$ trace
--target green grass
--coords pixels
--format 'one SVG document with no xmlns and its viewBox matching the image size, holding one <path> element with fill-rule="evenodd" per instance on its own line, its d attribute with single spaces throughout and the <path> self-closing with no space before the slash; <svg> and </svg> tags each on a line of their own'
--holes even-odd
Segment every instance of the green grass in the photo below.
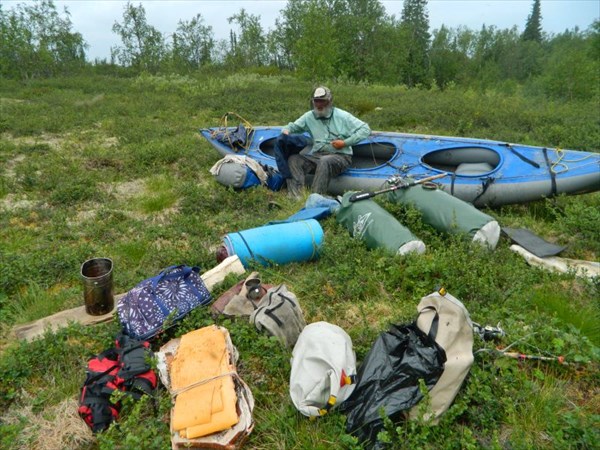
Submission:
<svg viewBox="0 0 600 450">
<path fill-rule="evenodd" d="M 232 110 L 256 125 L 285 124 L 305 111 L 312 84 L 288 77 L 236 74 L 212 77 L 148 76 L 126 79 L 96 76 L 0 84 L 0 379 L 0 448 L 39 448 L 106 449 L 169 448 L 168 418 L 171 400 L 163 388 L 152 402 L 125 403 L 120 424 L 97 438 L 89 436 L 76 416 L 71 423 L 60 411 L 69 400 L 75 405 L 87 358 L 111 346 L 120 325 L 115 321 L 90 327 L 72 325 L 32 343 L 18 342 L 11 334 L 12 327 L 84 303 L 79 272 L 82 261 L 102 255 L 113 259 L 115 292 L 122 293 L 171 264 L 197 265 L 206 271 L 216 265 L 214 249 L 226 233 L 284 219 L 304 206 L 304 202 L 261 188 L 237 192 L 217 184 L 207 170 L 220 158 L 198 135 L 197 129 L 218 125 L 221 114 Z M 467 380 L 439 427 L 420 422 L 388 424 L 384 438 L 394 448 L 591 448 L 599 441 L 598 388 L 600 280 L 582 280 L 571 274 L 556 274 L 528 266 L 503 237 L 494 253 L 472 246 L 459 236 L 439 233 L 422 223 L 416 210 L 384 205 L 428 246 L 423 256 L 393 257 L 381 250 L 368 250 L 331 217 L 321 222 L 326 236 L 320 257 L 316 262 L 259 268 L 262 280 L 272 284 L 284 283 L 297 295 L 308 322 L 323 320 L 339 325 L 350 334 L 359 363 L 388 324 L 413 321 L 419 299 L 441 285 L 464 302 L 475 322 L 492 325 L 501 324 L 508 336 L 499 342 L 475 342 L 478 353 Z M 546 146 L 598 151 L 600 146 L 596 99 L 566 103 L 492 92 L 480 93 L 452 88 L 442 91 L 330 83 L 339 106 L 360 115 L 373 129 L 488 138 Z M 207 310 L 196 310 L 152 344 L 155 350 L 171 338 L 214 322 L 227 327 L 240 354 L 239 372 L 256 397 L 255 428 L 246 445 L 253 449 L 359 449 L 355 439 L 345 433 L 345 416 L 335 413 L 313 422 L 297 413 L 288 395 L 290 352 L 243 320 L 213 318 Z M 600 253 L 600 193 L 485 210 L 504 226 L 527 228 L 553 242 L 568 246 L 561 256 L 598 261 Z M 513 350 L 534 355 L 564 356 L 569 365 L 536 361 L 520 362 L 499 356 L 493 349 L 515 343 Z M 230 276 L 212 292 L 215 298 L 242 278 Z M 274 200 L 281 209 L 268 207 Z M 44 430 L 54 430 L 53 440 Z"/>
<path fill-rule="evenodd" d="M 571 295 L 566 295 L 562 292 L 547 292 L 541 288 L 533 293 L 532 303 L 537 307 L 539 311 L 548 313 L 553 315 L 560 321 L 565 324 L 570 324 L 585 336 L 595 345 L 600 347 L 600 300 L 596 298 L 580 301 L 574 300 Z"/>
</svg>

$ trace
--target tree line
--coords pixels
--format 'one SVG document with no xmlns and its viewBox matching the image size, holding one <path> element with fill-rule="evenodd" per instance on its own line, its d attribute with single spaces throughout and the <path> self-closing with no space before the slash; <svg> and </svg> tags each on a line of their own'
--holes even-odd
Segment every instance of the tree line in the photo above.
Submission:
<svg viewBox="0 0 600 450">
<path fill-rule="evenodd" d="M 59 14 L 52 0 L 44 0 L 33 3 L 23 3 L 8 11 L 0 10 L 0 77 L 22 79 L 60 75 L 109 66 L 133 73 L 190 73 L 223 68 L 230 70 L 256 70 L 266 73 L 287 72 L 310 80 L 343 79 L 347 81 L 446 89 L 450 84 L 480 88 L 498 87 L 509 89 L 525 85 L 532 91 L 559 98 L 587 98 L 600 95 L 600 21 L 596 20 L 588 30 L 573 29 L 554 35 L 543 32 L 540 0 L 534 0 L 522 34 L 516 27 L 504 29 L 484 25 L 479 31 L 465 27 L 450 28 L 443 26 L 430 32 L 426 0 L 404 0 L 400 19 L 388 14 L 379 0 L 289 0 L 277 19 L 273 30 L 263 31 L 259 17 L 242 9 L 227 19 L 233 26 L 228 39 L 215 39 L 213 30 L 200 13 L 188 20 L 180 20 L 173 34 L 165 35 L 148 22 L 143 6 L 127 3 L 124 7 L 122 20 L 113 24 L 112 31 L 120 37 L 121 44 L 111 48 L 110 60 L 86 61 L 86 43 L 81 34 L 74 30 L 68 9 Z"/>
</svg>

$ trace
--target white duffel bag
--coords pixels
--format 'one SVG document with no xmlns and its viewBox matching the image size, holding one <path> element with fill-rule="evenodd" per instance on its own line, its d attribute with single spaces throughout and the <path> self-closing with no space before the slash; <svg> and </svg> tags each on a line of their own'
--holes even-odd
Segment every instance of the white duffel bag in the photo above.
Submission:
<svg viewBox="0 0 600 450">
<path fill-rule="evenodd" d="M 293 350 L 291 363 L 290 390 L 291 399 L 295 406 L 303 415 L 311 417 L 324 415 L 332 408 L 340 404 L 349 397 L 355 387 L 356 367 L 356 360 L 350 336 L 338 326 L 325 322 L 316 322 L 306 326 L 300 334 Z"/>
</svg>

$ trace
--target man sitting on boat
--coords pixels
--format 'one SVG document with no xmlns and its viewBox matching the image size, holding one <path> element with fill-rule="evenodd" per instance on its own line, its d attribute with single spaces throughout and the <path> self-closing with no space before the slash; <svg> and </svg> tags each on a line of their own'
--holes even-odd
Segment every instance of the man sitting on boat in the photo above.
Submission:
<svg viewBox="0 0 600 450">
<path fill-rule="evenodd" d="M 349 167 L 352 161 L 352 146 L 369 136 L 371 131 L 368 125 L 348 112 L 333 106 L 332 92 L 327 87 L 321 86 L 316 88 L 312 96 L 312 109 L 304 114 L 294 122 L 290 123 L 282 129 L 282 133 L 277 139 L 275 149 L 275 157 L 279 171 L 287 180 L 287 186 L 291 195 L 299 197 L 304 186 L 306 174 L 314 173 L 311 191 L 315 193 L 326 194 L 330 179 L 340 174 Z M 311 145 L 310 149 L 301 151 Z"/>
</svg>

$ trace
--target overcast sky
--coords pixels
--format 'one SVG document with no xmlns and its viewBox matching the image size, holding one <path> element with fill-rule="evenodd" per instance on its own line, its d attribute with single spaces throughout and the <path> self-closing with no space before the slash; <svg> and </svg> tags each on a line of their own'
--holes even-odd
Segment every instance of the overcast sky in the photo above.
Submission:
<svg viewBox="0 0 600 450">
<path fill-rule="evenodd" d="M 215 38 L 220 39 L 227 38 L 232 27 L 226 20 L 244 8 L 247 13 L 260 16 L 265 31 L 272 29 L 277 18 L 287 2 L 276 0 L 247 0 L 243 1 L 225 0 L 150 0 L 135 1 L 131 3 L 136 6 L 141 3 L 145 9 L 147 22 L 166 35 L 175 32 L 179 20 L 188 21 L 200 12 L 206 25 L 212 25 Z M 532 9 L 533 0 L 429 0 L 428 5 L 430 32 L 442 25 L 454 28 L 462 25 L 474 30 L 479 30 L 483 24 L 496 26 L 501 29 L 517 26 L 521 32 Z M 74 31 L 80 32 L 89 46 L 87 53 L 88 59 L 103 58 L 109 59 L 111 46 L 120 45 L 120 39 L 112 30 L 112 25 L 116 22 L 122 22 L 124 7 L 127 2 L 119 0 L 68 0 L 54 2 L 62 15 L 63 7 L 67 7 L 70 13 Z M 577 26 L 581 30 L 587 29 L 595 19 L 600 18 L 600 0 L 541 0 L 542 30 L 551 33 L 559 33 Z M 403 0 L 382 1 L 387 13 L 400 18 L 403 5 Z M 5 10 L 25 1 L 20 0 L 2 0 Z"/>
</svg>

